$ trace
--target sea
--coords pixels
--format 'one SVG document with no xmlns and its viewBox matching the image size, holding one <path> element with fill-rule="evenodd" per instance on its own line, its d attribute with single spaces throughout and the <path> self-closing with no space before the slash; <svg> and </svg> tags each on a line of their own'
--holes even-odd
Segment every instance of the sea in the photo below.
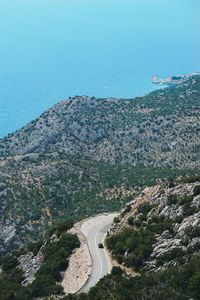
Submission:
<svg viewBox="0 0 200 300">
<path fill-rule="evenodd" d="M 83 95 L 102 97 L 132 98 L 146 94 L 160 87 L 151 84 L 150 77 L 154 75 L 163 78 L 173 75 L 200 72 L 200 37 L 199 33 L 200 23 L 200 0 L 55 0 L 0 0 L 0 138 L 15 131 L 28 123 L 54 104 L 70 96 Z"/>
</svg>

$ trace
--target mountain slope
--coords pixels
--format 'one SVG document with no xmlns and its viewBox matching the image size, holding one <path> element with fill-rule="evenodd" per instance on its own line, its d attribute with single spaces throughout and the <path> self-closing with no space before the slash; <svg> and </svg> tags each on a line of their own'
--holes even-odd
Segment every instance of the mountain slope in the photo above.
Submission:
<svg viewBox="0 0 200 300">
<path fill-rule="evenodd" d="M 142 186 L 155 184 L 157 178 L 168 178 L 188 173 L 189 170 L 138 168 L 128 165 L 114 165 L 77 158 L 58 152 L 47 154 L 31 154 L 0 158 L 0 238 L 1 242 L 0 249 L 0 256 L 24 244 L 28 239 L 35 240 L 43 237 L 46 231 L 52 224 L 69 217 L 77 220 L 100 212 L 120 210 L 121 206 L 130 201 Z"/>
<path fill-rule="evenodd" d="M 63 293 L 63 289 L 61 285 L 62 277 L 62 271 L 64 271 L 68 268 L 69 262 L 68 260 L 74 249 L 80 246 L 80 242 L 77 236 L 69 233 L 66 231 L 74 224 L 70 221 L 67 220 L 59 224 L 58 226 L 51 229 L 51 233 L 47 239 L 36 243 L 29 243 L 22 249 L 13 252 L 12 254 L 0 259 L 0 300 L 7 300 L 11 299 L 16 300 L 29 300 L 50 295 Z"/>
<path fill-rule="evenodd" d="M 199 151 L 200 147 L 200 130 L 199 115 L 200 93 L 200 78 L 195 78 L 175 87 L 165 89 L 153 92 L 145 96 L 132 99 L 97 99 L 84 96 L 71 98 L 57 104 L 45 112 L 38 118 L 21 129 L 5 138 L 0 140 L 0 155 L 13 155 L 25 153 L 37 153 L 62 150 L 73 155 L 79 155 L 97 160 L 101 160 L 116 163 L 130 163 L 134 165 L 140 164 L 156 166 L 169 166 L 185 168 L 191 167 L 195 167 L 200 165 Z"/>
<path fill-rule="evenodd" d="M 189 260 L 190 256 L 196 254 L 200 254 L 200 176 L 189 178 L 185 180 L 172 181 L 168 184 L 164 184 L 153 189 L 143 191 L 142 195 L 130 205 L 128 213 L 122 214 L 120 220 L 113 229 L 114 235 L 108 238 L 107 245 L 119 262 L 133 268 L 138 271 L 145 270 L 157 270 L 166 268 Z"/>
<path fill-rule="evenodd" d="M 115 299 L 124 300 L 130 299 L 135 300 L 147 299 L 178 300 L 199 300 L 200 290 L 200 190 L 200 175 L 180 179 L 145 189 L 138 198 L 131 202 L 122 212 L 105 241 L 111 253 L 118 261 L 123 270 L 119 267 L 113 267 L 111 274 L 104 277 L 86 294 L 82 293 L 63 297 L 64 300 L 111 300 Z M 31 243 L 23 250 L 15 251 L 10 255 L 0 260 L 0 267 L 4 271 L 0 276 L 0 296 L 2 300 L 14 299 L 19 300 L 29 300 L 47 296 L 45 299 L 59 300 L 63 289 L 59 284 L 62 278 L 62 272 L 68 267 L 68 258 L 74 249 L 80 245 L 77 237 L 65 231 L 74 224 L 69 221 L 65 221 L 52 229 L 50 236 L 45 242 Z M 134 272 L 134 275 L 127 275 L 125 266 L 137 270 L 140 274 Z M 76 277 L 80 276 L 77 271 Z"/>
<path fill-rule="evenodd" d="M 111 274 L 106 276 L 98 282 L 96 286 L 90 290 L 88 294 L 72 295 L 64 297 L 64 300 L 97 300 L 102 299 L 111 300 L 115 299 L 124 300 L 128 299 L 137 300 L 145 299 L 152 300 L 183 300 L 200 300 L 200 290 L 200 185 L 199 176 L 193 177 L 182 180 L 176 180 L 163 185 L 150 188 L 147 189 L 124 210 L 113 228 L 113 232 L 108 237 L 106 241 L 108 247 L 112 254 L 118 261 L 122 268 L 126 270 L 123 265 L 141 272 L 140 274 L 131 276 L 126 274 L 120 267 L 113 267 Z"/>
</svg>

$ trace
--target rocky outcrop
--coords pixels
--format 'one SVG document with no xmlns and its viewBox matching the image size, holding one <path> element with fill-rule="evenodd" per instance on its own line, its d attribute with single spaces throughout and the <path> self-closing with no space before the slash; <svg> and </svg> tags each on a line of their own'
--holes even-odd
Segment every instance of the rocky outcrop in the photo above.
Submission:
<svg viewBox="0 0 200 300">
<path fill-rule="evenodd" d="M 191 216 L 184 218 L 182 222 L 179 224 L 176 223 L 174 227 L 175 230 L 177 233 L 176 237 L 177 236 L 182 237 L 180 238 L 184 237 L 185 231 L 189 226 L 196 227 L 200 227 L 200 212 L 196 213 L 191 215 Z M 200 201 L 199 202 L 200 204 Z"/>
<path fill-rule="evenodd" d="M 28 252 L 27 254 L 23 255 L 21 255 L 18 259 L 19 263 L 19 267 L 23 270 L 25 279 L 23 280 L 22 285 L 26 286 L 30 284 L 34 281 L 36 272 L 37 272 L 42 264 L 44 257 L 41 250 L 35 257 L 32 252 Z"/>
<path fill-rule="evenodd" d="M 7 225 L 3 226 L 0 225 L 0 242 L 1 240 L 0 247 L 0 256 L 3 256 L 8 252 L 14 247 L 18 248 L 18 247 L 22 245 L 21 241 L 16 236 L 16 228 L 15 224 L 9 224 L 7 221 Z"/>
<path fill-rule="evenodd" d="M 114 234 L 120 232 L 124 227 L 128 226 L 128 218 L 134 215 L 136 219 L 138 215 L 137 212 L 138 207 L 143 203 L 148 201 L 158 194 L 159 189 L 160 191 L 160 186 L 158 185 L 154 186 L 145 188 L 140 195 L 133 200 L 128 204 L 128 206 L 130 210 L 127 213 L 126 210 L 128 209 L 122 210 L 121 216 L 123 216 L 119 219 L 119 223 L 113 223 L 109 231 L 110 233 Z"/>
<path fill-rule="evenodd" d="M 200 253 L 200 195 L 195 195 L 194 193 L 195 187 L 199 186 L 199 182 L 184 183 L 180 180 L 177 181 L 149 188 L 143 191 L 140 196 L 133 201 L 129 203 L 129 212 L 122 211 L 119 223 L 114 225 L 111 230 L 112 235 L 118 233 L 126 227 L 130 227 L 134 226 L 135 230 L 138 225 L 140 229 L 150 228 L 150 223 L 155 225 L 161 222 L 159 229 L 160 232 L 162 227 L 164 229 L 160 234 L 155 234 L 155 241 L 152 245 L 152 250 L 150 255 L 144 263 L 144 267 L 146 270 L 161 269 L 177 264 L 178 262 L 175 252 L 183 253 L 182 256 L 186 254 L 185 259 L 187 260 L 191 254 L 195 254 Z M 148 204 L 147 208 L 141 212 L 140 206 L 144 203 Z M 167 225 L 170 229 L 165 230 L 164 222 L 168 222 Z M 125 255 L 128 255 L 128 249 Z"/>
</svg>

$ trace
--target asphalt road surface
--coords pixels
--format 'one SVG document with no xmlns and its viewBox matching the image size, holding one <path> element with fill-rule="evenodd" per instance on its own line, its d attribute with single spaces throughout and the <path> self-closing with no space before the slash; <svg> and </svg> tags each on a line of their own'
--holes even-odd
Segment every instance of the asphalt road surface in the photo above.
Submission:
<svg viewBox="0 0 200 300">
<path fill-rule="evenodd" d="M 108 229 L 109 229 L 114 218 L 119 214 L 113 213 L 111 214 L 99 215 L 84 222 L 81 227 L 82 232 L 87 238 L 88 245 L 90 252 L 92 260 L 92 269 L 90 277 L 85 286 L 81 290 L 80 292 L 88 292 L 91 287 L 95 286 L 98 281 L 108 273 L 110 272 L 111 268 L 111 263 L 107 254 L 104 248 L 98 248 L 98 243 L 103 243 L 106 234 Z"/>
</svg>

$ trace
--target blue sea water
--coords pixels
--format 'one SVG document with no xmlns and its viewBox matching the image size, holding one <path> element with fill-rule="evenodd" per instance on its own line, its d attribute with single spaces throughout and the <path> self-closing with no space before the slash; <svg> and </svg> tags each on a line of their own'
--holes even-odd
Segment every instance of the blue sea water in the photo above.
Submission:
<svg viewBox="0 0 200 300">
<path fill-rule="evenodd" d="M 149 80 L 152 75 L 163 77 L 200 71 L 200 39 L 199 35 L 200 21 L 200 0 L 55 0 L 0 0 L 0 138 L 18 129 L 41 114 L 45 110 L 57 102 L 70 96 L 79 95 L 86 95 L 100 97 L 107 97 L 111 96 L 129 98 L 147 93 L 156 88 Z"/>
</svg>

